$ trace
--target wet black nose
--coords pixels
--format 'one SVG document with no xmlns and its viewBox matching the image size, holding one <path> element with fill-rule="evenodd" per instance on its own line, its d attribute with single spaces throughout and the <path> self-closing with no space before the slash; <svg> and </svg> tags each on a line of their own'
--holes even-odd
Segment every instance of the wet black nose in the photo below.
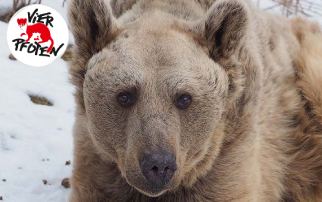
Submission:
<svg viewBox="0 0 322 202">
<path fill-rule="evenodd" d="M 176 162 L 172 154 L 166 153 L 154 153 L 152 154 L 146 155 L 140 160 L 140 164 L 142 172 L 144 176 L 151 185 L 158 186 L 163 186 L 167 184 L 172 178 L 177 168 Z"/>
</svg>

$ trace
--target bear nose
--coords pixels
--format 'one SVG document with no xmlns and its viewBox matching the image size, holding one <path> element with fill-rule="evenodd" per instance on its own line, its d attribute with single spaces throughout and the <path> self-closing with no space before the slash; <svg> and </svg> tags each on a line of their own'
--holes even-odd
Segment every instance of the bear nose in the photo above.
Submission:
<svg viewBox="0 0 322 202">
<path fill-rule="evenodd" d="M 166 185 L 172 178 L 177 169 L 177 165 L 175 160 L 172 154 L 168 153 L 155 153 L 146 155 L 140 160 L 140 164 L 142 172 L 144 176 L 150 184 L 158 187 Z"/>
</svg>

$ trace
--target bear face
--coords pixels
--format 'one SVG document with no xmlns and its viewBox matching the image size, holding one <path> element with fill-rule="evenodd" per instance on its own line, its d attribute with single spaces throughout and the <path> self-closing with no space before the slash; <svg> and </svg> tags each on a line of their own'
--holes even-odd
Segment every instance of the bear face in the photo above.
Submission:
<svg viewBox="0 0 322 202">
<path fill-rule="evenodd" d="M 123 23 L 122 19 L 117 20 L 112 16 L 110 8 L 103 0 L 90 4 L 84 2 L 72 1 L 70 7 L 70 19 L 76 43 L 75 61 L 71 68 L 72 79 L 77 88 L 77 103 L 83 110 L 82 116 L 86 117 L 88 131 L 91 138 L 100 155 L 104 158 L 117 163 L 122 175 L 130 185 L 139 191 L 149 196 L 156 197 L 183 184 L 189 186 L 201 175 L 211 168 L 216 156 L 219 152 L 224 138 L 221 131 L 222 118 L 227 100 L 230 86 L 228 74 L 220 63 L 216 62 L 219 58 L 228 58 L 232 56 L 242 40 L 246 23 L 246 12 L 243 5 L 236 3 L 218 3 L 213 6 L 203 19 L 193 22 L 186 22 L 178 20 L 169 14 L 155 11 L 143 15 L 136 21 L 129 23 Z M 86 12 L 86 15 L 79 15 L 79 12 Z"/>
<path fill-rule="evenodd" d="M 157 195 L 168 189 L 176 187 L 187 173 L 194 168 L 193 164 L 198 164 L 209 150 L 203 145 L 210 145 L 215 128 L 221 117 L 224 103 L 228 88 L 228 78 L 224 70 L 210 59 L 206 53 L 200 49 L 193 40 L 176 31 L 170 30 L 152 30 L 147 32 L 140 30 L 129 30 L 128 37 L 121 36 L 106 48 L 92 57 L 89 62 L 84 84 L 84 99 L 89 131 L 97 147 L 117 162 L 125 178 L 135 187 L 152 195 Z M 169 183 L 154 190 L 153 179 L 150 183 L 144 176 L 140 162 L 147 155 L 159 154 L 160 153 L 168 153 L 174 158 L 176 170 L 172 179 Z M 220 140 L 216 144 L 219 148 Z M 167 166 L 171 167 L 171 162 Z"/>
</svg>

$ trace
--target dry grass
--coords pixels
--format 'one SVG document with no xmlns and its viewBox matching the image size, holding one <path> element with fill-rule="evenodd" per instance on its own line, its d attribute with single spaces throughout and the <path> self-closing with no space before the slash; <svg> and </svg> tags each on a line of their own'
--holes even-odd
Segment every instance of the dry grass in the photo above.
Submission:
<svg viewBox="0 0 322 202">
<path fill-rule="evenodd" d="M 35 95 L 29 95 L 31 101 L 36 104 L 42 105 L 53 106 L 53 103 L 48 100 L 44 97 L 40 97 Z"/>
</svg>

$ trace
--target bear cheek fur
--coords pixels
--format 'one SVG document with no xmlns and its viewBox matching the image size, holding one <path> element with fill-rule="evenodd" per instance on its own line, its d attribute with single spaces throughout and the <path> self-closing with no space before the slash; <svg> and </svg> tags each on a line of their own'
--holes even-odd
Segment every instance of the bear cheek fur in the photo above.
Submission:
<svg viewBox="0 0 322 202">
<path fill-rule="evenodd" d="M 92 140 L 96 148 L 101 154 L 101 156 L 107 155 L 107 159 L 117 162 L 118 159 L 121 158 L 122 154 L 118 153 L 116 149 L 122 151 L 121 148 L 125 148 L 125 144 L 120 143 L 126 143 L 126 139 L 124 135 L 125 122 L 122 122 L 122 117 L 118 117 L 116 120 L 119 124 L 117 128 L 115 125 L 115 119 L 111 118 L 111 114 L 110 114 L 104 110 L 105 108 L 101 106 L 98 102 L 92 102 L 95 98 L 92 96 L 87 94 L 86 89 L 84 92 L 86 111 L 87 123 L 87 127 Z M 109 110 L 114 110 L 109 107 L 108 106 Z"/>
<path fill-rule="evenodd" d="M 181 133 L 181 149 L 182 147 L 181 155 L 184 155 L 181 166 L 182 167 L 183 185 L 189 187 L 191 187 L 197 179 L 199 177 L 206 174 L 212 166 L 219 152 L 224 138 L 222 116 L 224 105 L 223 98 L 226 96 L 215 93 L 213 95 L 217 97 L 206 99 L 192 110 L 191 113 L 181 117 L 181 122 L 182 126 Z"/>
<path fill-rule="evenodd" d="M 93 67 L 86 73 L 84 84 L 84 94 L 85 112 L 89 134 L 102 159 L 106 159 L 108 161 L 112 161 L 117 162 L 121 171 L 124 170 L 122 162 L 118 163 L 121 159 L 125 159 L 127 138 L 125 134 L 126 126 L 127 120 L 126 122 L 127 113 L 121 110 L 117 103 L 115 91 L 113 91 L 118 89 L 111 89 L 112 85 L 108 83 L 104 72 L 96 71 L 101 67 Z"/>
</svg>

